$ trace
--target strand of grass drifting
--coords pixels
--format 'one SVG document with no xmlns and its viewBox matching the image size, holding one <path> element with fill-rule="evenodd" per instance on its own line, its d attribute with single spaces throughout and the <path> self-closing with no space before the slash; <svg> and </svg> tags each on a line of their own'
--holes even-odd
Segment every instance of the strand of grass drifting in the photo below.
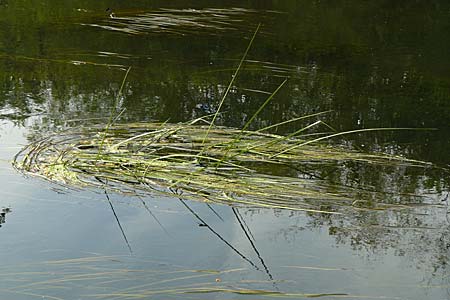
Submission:
<svg viewBox="0 0 450 300">
<path fill-rule="evenodd" d="M 251 39 L 243 56 L 240 61 L 238 66 L 234 73 L 230 82 L 223 96 L 215 114 L 214 115 L 212 120 L 203 139 L 202 145 L 205 142 L 213 125 L 214 125 L 216 119 L 229 92 L 233 84 L 236 79 L 238 74 L 249 51 L 258 32 L 261 25 L 261 23 L 259 23 Z"/>
<path fill-rule="evenodd" d="M 271 159 L 290 151 L 297 148 L 324 140 L 339 136 L 357 133 L 369 132 L 380 131 L 387 131 L 408 130 L 434 130 L 436 129 L 428 128 L 410 128 L 404 127 L 406 128 L 377 128 L 361 129 L 342 132 L 337 133 L 318 138 L 297 144 L 269 157 L 269 159 Z"/>
<path fill-rule="evenodd" d="M 255 131 L 243 131 L 246 133 L 241 137 L 247 137 L 251 135 L 261 135 L 264 137 L 268 137 L 273 138 L 277 140 L 286 139 L 285 136 L 270 134 L 262 133 L 262 131 L 265 131 L 275 127 L 283 125 L 300 120 L 309 118 L 317 116 L 331 112 L 332 110 L 321 112 L 308 115 L 277 123 L 260 129 Z M 225 141 L 219 142 L 221 143 L 211 145 L 208 147 L 209 149 L 214 148 L 221 145 L 227 145 L 234 140 L 229 141 Z M 291 137 L 305 130 L 305 128 L 298 130 L 295 134 L 290 134 L 289 137 Z M 322 120 L 321 123 L 330 128 L 336 133 L 336 130 L 324 122 Z M 245 150 L 248 151 L 257 147 L 257 145 L 254 146 Z M 319 133 L 322 135 L 328 133 Z"/>
<path fill-rule="evenodd" d="M 266 142 L 258 145 L 258 144 L 246 149 L 248 151 L 266 145 L 273 145 L 289 139 L 292 137 L 296 136 L 302 132 L 317 125 L 322 124 L 324 125 L 335 132 L 337 131 L 332 127 L 326 123 L 321 120 L 319 120 L 300 129 L 286 136 L 281 136 L 277 138 L 272 141 Z M 323 112 L 322 112 L 302 117 L 296 118 L 295 119 L 286 121 L 266 127 L 259 130 L 257 132 L 265 130 L 284 124 L 294 121 L 311 117 L 320 115 L 326 113 L 331 112 L 331 110 Z"/>
<path fill-rule="evenodd" d="M 271 125 L 265 127 L 257 130 L 254 132 L 260 132 L 268 130 L 276 127 L 290 123 L 301 120 L 325 114 L 332 112 L 332 110 L 327 110 L 329 111 L 325 111 L 308 115 L 303 116 L 295 118 L 285 121 L 281 122 Z"/>
<path fill-rule="evenodd" d="M 300 129 L 286 136 L 280 136 L 279 138 L 261 143 L 260 144 L 256 144 L 244 150 L 249 151 L 254 150 L 254 149 L 266 146 L 271 146 L 289 139 L 308 129 L 318 125 L 321 124 L 322 121 L 319 120 Z"/>
</svg>

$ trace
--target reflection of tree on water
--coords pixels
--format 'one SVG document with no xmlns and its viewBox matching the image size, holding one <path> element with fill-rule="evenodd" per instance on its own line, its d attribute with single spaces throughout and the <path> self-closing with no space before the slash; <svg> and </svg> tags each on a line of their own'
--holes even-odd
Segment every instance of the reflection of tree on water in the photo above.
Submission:
<svg viewBox="0 0 450 300">
<path fill-rule="evenodd" d="M 448 218 L 448 208 L 446 204 L 441 204 L 442 200 L 438 192 L 428 198 L 423 197 L 423 201 L 419 201 L 416 195 L 410 195 L 410 203 L 416 202 L 418 206 L 404 210 L 384 211 L 370 211 L 362 210 L 343 216 L 311 215 L 307 227 L 312 228 L 327 228 L 330 236 L 334 237 L 337 246 L 342 245 L 350 246 L 355 252 L 369 260 L 375 257 L 393 254 L 400 257 L 405 257 L 410 265 L 418 269 L 427 270 L 431 276 L 428 280 L 435 281 L 448 280 L 450 259 L 450 230 Z M 423 195 L 428 193 L 419 179 L 415 187 L 422 190 Z M 404 193 L 401 200 L 405 202 L 408 198 Z M 408 178 L 404 180 L 409 183 Z"/>
<path fill-rule="evenodd" d="M 304 230 L 327 232 L 337 247 L 354 249 L 354 253 L 368 261 L 391 255 L 405 258 L 406 263 L 412 267 L 426 271 L 430 276 L 430 285 L 438 285 L 437 281 L 450 280 L 450 239 L 449 184 L 447 171 L 431 167 L 423 168 L 413 166 L 397 167 L 384 166 L 380 167 L 367 164 L 353 163 L 343 163 L 334 165 L 317 165 L 297 166 L 300 175 L 308 173 L 309 177 L 328 182 L 330 187 L 338 188 L 344 186 L 353 189 L 349 195 L 354 201 L 354 206 L 341 209 L 342 215 L 307 213 L 306 220 L 303 213 L 276 211 L 272 211 L 275 217 L 291 219 L 289 225 L 277 231 L 276 238 L 295 244 L 296 240 L 301 240 Z M 261 214 L 260 209 L 245 210 L 246 215 Z M 377 209 L 376 205 L 381 202 L 386 209 Z"/>
<path fill-rule="evenodd" d="M 8 208 L 2 208 L 0 214 L 0 227 L 2 227 L 2 223 L 3 225 L 6 221 L 6 214 L 10 213 L 11 211 L 11 209 L 7 207 Z"/>
<path fill-rule="evenodd" d="M 391 250 L 395 255 L 409 257 L 416 265 L 430 268 L 430 263 L 435 272 L 439 269 L 445 270 L 447 265 L 450 261 L 450 236 L 448 214 L 448 195 L 449 185 L 447 171 L 432 167 L 428 168 L 418 168 L 413 166 L 403 167 L 392 167 L 388 166 L 378 167 L 367 164 L 351 163 L 346 163 L 340 166 L 327 166 L 315 169 L 314 174 L 323 179 L 340 186 L 346 186 L 354 188 L 353 195 L 355 210 L 340 216 L 334 216 L 322 214 L 311 214 L 307 227 L 312 228 L 327 228 L 329 235 L 335 238 L 337 245 L 342 244 L 349 245 L 359 253 L 367 253 L 367 257 L 384 254 Z M 388 207 L 392 204 L 392 209 L 384 210 L 371 209 L 372 198 L 374 204 L 380 201 Z"/>
<path fill-rule="evenodd" d="M 426 220 L 433 219 L 429 222 L 424 222 L 424 218 L 419 217 L 420 213 L 416 216 L 399 213 L 385 217 L 381 216 L 367 216 L 367 222 L 364 222 L 363 214 L 351 220 L 327 220 L 329 235 L 334 237 L 337 245 L 347 245 L 354 249 L 356 253 L 365 256 L 365 259 L 370 260 L 374 257 L 386 255 L 390 253 L 400 257 L 405 257 L 410 265 L 418 269 L 427 270 L 431 276 L 428 280 L 439 281 L 444 278 L 448 279 L 450 258 L 450 231 L 448 225 L 443 219 L 442 211 L 438 213 L 430 213 Z M 316 219 L 313 226 L 320 226 L 321 222 Z M 388 219 L 392 219 L 391 224 L 385 223 Z"/>
</svg>

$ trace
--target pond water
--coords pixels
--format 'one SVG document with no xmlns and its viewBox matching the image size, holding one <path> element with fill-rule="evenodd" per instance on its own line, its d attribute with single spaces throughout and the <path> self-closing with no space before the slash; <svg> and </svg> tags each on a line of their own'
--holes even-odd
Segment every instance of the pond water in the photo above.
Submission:
<svg viewBox="0 0 450 300">
<path fill-rule="evenodd" d="M 330 299 L 450 299 L 450 241 L 448 204 L 450 155 L 450 3 L 446 1 L 304 1 L 112 1 L 20 1 L 0 0 L 0 226 L 0 299 L 266 299 L 319 297 Z M 252 130 L 305 115 L 331 110 L 320 119 L 338 131 L 371 128 L 422 128 L 418 130 L 387 131 L 350 135 L 330 142 L 362 151 L 393 154 L 433 163 L 432 168 L 374 168 L 346 163 L 335 169 L 328 166 L 312 166 L 311 172 L 335 183 L 379 190 L 388 203 L 405 204 L 409 209 L 376 211 L 352 209 L 341 215 L 333 215 L 254 207 L 236 207 L 181 200 L 170 196 L 151 196 L 140 198 L 107 190 L 70 188 L 19 173 L 10 165 L 15 154 L 30 141 L 65 128 L 108 122 L 110 115 L 122 112 L 119 122 L 164 121 L 175 123 L 214 113 L 258 24 L 262 24 L 217 118 L 218 125 L 241 128 L 268 97 L 285 79 L 289 80 L 251 125 Z M 278 127 L 278 133 L 290 133 L 317 120 Z M 312 128 L 307 133 L 330 131 L 324 124 Z M 119 90 L 127 70 L 130 70 L 120 95 Z"/>
</svg>

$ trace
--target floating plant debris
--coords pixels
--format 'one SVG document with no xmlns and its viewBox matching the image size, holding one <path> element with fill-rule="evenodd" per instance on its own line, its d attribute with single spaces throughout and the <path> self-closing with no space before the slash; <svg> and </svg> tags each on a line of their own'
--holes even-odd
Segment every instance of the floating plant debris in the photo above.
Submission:
<svg viewBox="0 0 450 300">
<path fill-rule="evenodd" d="M 417 166 L 424 167 L 428 164 L 396 156 L 380 154 L 369 154 L 320 143 L 323 137 L 312 140 L 305 140 L 292 136 L 284 136 L 266 133 L 265 130 L 247 131 L 217 126 L 199 125 L 203 118 L 191 122 L 178 124 L 160 123 L 135 123 L 76 127 L 33 142 L 16 155 L 14 162 L 15 167 L 24 173 L 42 177 L 52 181 L 79 187 L 109 188 L 121 192 L 141 195 L 177 193 L 181 198 L 207 202 L 329 213 L 341 213 L 343 208 L 380 210 L 392 208 L 402 209 L 408 206 L 383 202 L 383 197 L 377 197 L 375 192 L 337 184 L 325 180 L 303 176 L 296 170 L 303 165 L 317 166 L 347 162 L 385 166 Z"/>
<path fill-rule="evenodd" d="M 113 14 L 108 18 L 102 21 L 93 23 L 81 24 L 86 26 L 97 27 L 106 30 L 119 32 L 133 35 L 159 33 L 182 35 L 187 34 L 203 34 L 216 35 L 228 31 L 234 31 L 242 33 L 242 31 L 252 31 L 256 24 L 278 13 L 275 12 L 264 12 L 241 8 L 229 8 L 225 9 L 209 8 L 203 9 L 160 9 L 148 12 L 126 13 L 117 12 Z"/>
</svg>

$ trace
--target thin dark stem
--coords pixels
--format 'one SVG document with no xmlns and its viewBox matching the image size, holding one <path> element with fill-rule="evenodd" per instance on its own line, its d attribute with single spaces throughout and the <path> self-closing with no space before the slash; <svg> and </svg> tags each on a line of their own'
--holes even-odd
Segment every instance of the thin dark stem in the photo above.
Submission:
<svg viewBox="0 0 450 300">
<path fill-rule="evenodd" d="M 156 216 L 150 209 L 144 200 L 144 199 L 139 196 L 138 197 L 141 201 L 144 207 L 148 212 L 154 219 L 159 225 L 165 233 L 169 236 L 172 236 L 169 233 L 162 224 Z"/>
<path fill-rule="evenodd" d="M 108 193 L 106 189 L 106 183 L 99 178 L 95 176 L 96 181 L 97 180 L 104 185 L 105 185 L 104 192 L 110 206 L 120 230 L 125 241 L 130 252 L 130 254 L 133 254 L 133 252 L 129 242 L 124 231 L 117 214 L 111 201 Z"/>
<path fill-rule="evenodd" d="M 246 236 L 251 245 L 261 262 L 270 280 L 273 281 L 273 277 L 268 268 L 264 260 L 260 254 L 250 236 L 247 232 L 241 220 L 240 219 L 236 209 L 233 206 L 232 208 L 233 212 L 240 225 Z"/>
<path fill-rule="evenodd" d="M 255 38 L 261 26 L 261 22 L 257 27 L 246 49 L 244 54 L 241 59 L 238 66 L 235 71 L 225 92 L 220 102 L 216 112 L 214 115 L 212 120 L 203 139 L 202 144 L 204 144 L 209 134 L 209 133 L 214 125 L 216 119 L 228 94 L 230 91 L 233 84 L 236 79 L 239 72 L 240 71 L 243 64 L 252 45 Z"/>
<path fill-rule="evenodd" d="M 255 240 L 255 239 L 249 227 L 242 216 L 238 209 L 236 207 L 235 211 L 239 216 L 242 222 L 245 226 L 247 231 L 251 237 L 254 242 Z"/>
<path fill-rule="evenodd" d="M 112 203 L 106 190 L 106 188 L 104 191 L 107 199 L 111 208 L 118 225 L 125 241 L 127 245 L 131 255 L 133 252 L 131 248 L 130 244 L 126 236 L 122 226 L 116 213 Z"/>
<path fill-rule="evenodd" d="M 214 214 L 223 222 L 224 222 L 224 220 L 212 206 L 208 203 L 206 203 L 206 204 L 211 211 L 213 211 Z"/>
<path fill-rule="evenodd" d="M 260 268 L 245 256 L 238 250 L 227 241 L 218 233 L 207 224 L 201 217 L 186 204 L 184 200 L 179 197 L 178 198 L 183 205 L 200 221 L 203 226 L 207 228 L 223 242 L 229 247 L 237 254 L 251 265 L 257 270 L 260 271 Z"/>
</svg>

